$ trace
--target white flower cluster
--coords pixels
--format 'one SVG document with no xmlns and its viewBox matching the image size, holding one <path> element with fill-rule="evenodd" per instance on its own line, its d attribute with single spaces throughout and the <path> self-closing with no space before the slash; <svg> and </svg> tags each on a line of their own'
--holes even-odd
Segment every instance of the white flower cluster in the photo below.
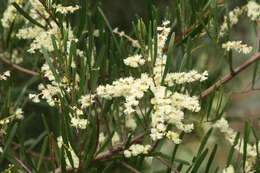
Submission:
<svg viewBox="0 0 260 173">
<path fill-rule="evenodd" d="M 169 139 L 171 139 L 175 142 L 179 143 L 178 136 L 179 135 L 172 134 L 168 132 L 166 132 L 167 124 L 170 123 L 174 124 L 177 128 L 186 132 L 187 133 L 192 131 L 193 129 L 193 124 L 183 124 L 182 121 L 184 119 L 184 115 L 183 110 L 185 108 L 191 111 L 198 112 L 200 109 L 199 102 L 197 97 L 190 97 L 190 96 L 178 93 L 177 92 L 173 93 L 171 91 L 167 91 L 166 87 L 162 86 L 158 86 L 158 87 L 152 89 L 152 90 L 154 94 L 154 98 L 152 98 L 151 102 L 154 106 L 154 111 L 152 114 L 152 121 L 151 138 L 154 140 L 160 139 L 164 136 L 166 135 Z"/>
<path fill-rule="evenodd" d="M 167 56 L 162 52 L 171 29 L 166 26 L 171 22 L 165 21 L 162 26 L 157 28 L 159 32 L 158 39 L 158 47 L 155 65 L 153 69 L 153 74 L 150 75 L 143 73 L 139 79 L 135 79 L 132 77 L 121 78 L 113 82 L 112 85 L 99 86 L 96 91 L 97 96 L 107 99 L 111 99 L 117 97 L 124 97 L 126 101 L 124 105 L 125 107 L 124 112 L 127 116 L 136 111 L 135 108 L 139 103 L 139 99 L 141 99 L 148 90 L 152 92 L 154 97 L 150 100 L 153 106 L 153 110 L 151 114 L 152 121 L 151 128 L 151 132 L 150 137 L 154 140 L 160 139 L 166 137 L 170 139 L 176 144 L 180 143 L 179 134 L 176 132 L 170 131 L 166 131 L 167 126 L 170 122 L 178 129 L 187 133 L 192 131 L 193 127 L 193 124 L 183 124 L 184 116 L 183 108 L 197 113 L 200 109 L 199 101 L 197 97 L 191 97 L 187 95 L 169 91 L 166 86 L 162 86 L 161 83 L 166 63 Z M 172 84 L 168 85 L 169 86 L 174 85 L 174 81 L 176 83 L 192 82 L 196 80 L 203 81 L 207 79 L 208 73 L 199 74 L 195 71 L 191 71 L 190 73 L 170 73 L 165 81 Z M 134 66 L 140 65 L 136 61 L 142 57 L 137 54 L 130 58 L 127 58 L 128 62 L 126 64 L 131 64 Z M 135 121 L 131 118 L 126 118 L 127 126 L 134 128 L 136 127 Z M 125 154 L 130 157 L 132 155 L 128 149 Z"/>
<path fill-rule="evenodd" d="M 126 127 L 132 130 L 134 130 L 135 129 L 137 125 L 133 117 L 134 116 L 126 116 L 125 123 Z"/>
<path fill-rule="evenodd" d="M 70 109 L 73 110 L 73 113 L 69 113 L 71 120 L 71 126 L 76 128 L 79 129 L 86 129 L 88 124 L 89 124 L 89 121 L 86 119 L 80 118 L 80 116 L 84 114 L 83 111 L 75 106 Z"/>
<path fill-rule="evenodd" d="M 201 82 L 207 79 L 208 77 L 208 72 L 206 71 L 201 74 L 194 70 L 191 71 L 186 73 L 187 72 L 173 73 L 168 73 L 164 81 L 168 86 L 174 86 L 172 85 L 177 84 L 190 83 L 195 81 L 199 81 Z"/>
<path fill-rule="evenodd" d="M 17 16 L 17 11 L 15 7 L 11 5 L 9 5 L 3 14 L 3 18 L 1 20 L 2 26 L 6 28 L 9 28 L 10 26 Z"/>
<path fill-rule="evenodd" d="M 136 54 L 136 55 L 128 57 L 129 58 L 124 59 L 124 64 L 131 67 L 136 68 L 144 64 L 145 62 L 145 61 L 142 57 L 142 55 L 138 54 Z"/>
<path fill-rule="evenodd" d="M 6 71 L 2 74 L 0 74 L 0 80 L 7 80 L 7 77 L 10 77 L 10 71 L 8 70 Z"/>
<path fill-rule="evenodd" d="M 68 145 L 64 144 L 62 137 L 63 136 L 59 136 L 57 139 L 57 143 L 59 148 L 61 148 L 63 146 L 70 152 L 72 159 L 74 168 L 78 168 L 79 166 L 79 158 L 75 153 L 70 144 Z M 65 153 L 65 161 L 67 166 L 72 167 L 71 163 L 70 162 L 66 152 Z"/>
<path fill-rule="evenodd" d="M 238 17 L 243 14 L 243 10 L 238 7 L 235 8 L 235 9 L 229 12 L 229 16 L 227 17 L 226 15 L 224 18 L 224 23 L 221 25 L 220 30 L 220 37 L 224 36 L 224 35 L 228 29 L 228 23 L 230 27 L 230 28 L 234 25 L 238 23 Z M 229 18 L 229 22 L 228 20 Z"/>
<path fill-rule="evenodd" d="M 19 5 L 21 5 L 23 0 L 9 0 L 9 4 L 10 3 L 7 7 L 8 8 L 4 11 L 3 16 L 1 20 L 2 26 L 6 28 L 9 28 L 16 18 L 20 17 L 19 12 L 18 14 L 16 9 L 13 5 L 10 4 L 12 3 L 14 2 L 18 4 Z"/>
<path fill-rule="evenodd" d="M 9 123 L 10 122 L 15 119 L 20 120 L 24 119 L 23 112 L 24 111 L 20 108 L 17 108 L 13 114 L 7 117 L 2 119 L 1 121 L 0 119 L 0 125 L 5 125 Z"/>
<path fill-rule="evenodd" d="M 234 168 L 232 165 L 229 165 L 228 167 L 224 169 L 222 173 L 235 173 Z"/>
<path fill-rule="evenodd" d="M 71 6 L 62 6 L 61 4 L 55 5 L 55 4 L 51 6 L 54 8 L 56 8 L 56 12 L 58 12 L 62 14 L 65 14 L 72 13 L 80 8 L 79 7 L 77 4 L 75 7 Z"/>
<path fill-rule="evenodd" d="M 175 132 L 171 131 L 169 131 L 165 133 L 165 135 L 168 139 L 172 140 L 175 144 L 180 144 L 181 142 L 181 140 L 179 138 L 179 134 Z"/>
<path fill-rule="evenodd" d="M 89 123 L 87 119 L 83 119 L 78 117 L 75 117 L 71 116 L 71 126 L 79 129 L 86 129 L 86 128 L 88 124 Z"/>
<path fill-rule="evenodd" d="M 114 97 L 124 97 L 126 101 L 124 113 L 128 115 L 136 111 L 133 107 L 138 105 L 139 103 L 138 99 L 141 99 L 144 95 L 144 94 L 149 88 L 152 82 L 152 80 L 147 74 L 143 73 L 139 79 L 134 79 L 133 77 L 121 78 L 118 80 L 113 82 L 112 85 L 100 86 L 98 87 L 96 91 L 98 96 L 99 96 L 106 99 L 111 99 Z"/>
<path fill-rule="evenodd" d="M 39 84 L 38 89 L 42 91 L 38 94 L 29 94 L 29 98 L 33 100 L 32 101 L 36 103 L 40 102 L 39 96 L 40 97 L 43 99 L 45 99 L 50 106 L 55 106 L 55 102 L 57 102 L 59 101 L 55 98 L 52 97 L 55 96 L 60 93 L 61 93 L 61 91 L 60 87 L 56 85 L 56 86 L 49 84 L 46 85 L 46 88 L 43 84 Z"/>
<path fill-rule="evenodd" d="M 46 63 L 44 63 L 41 68 L 41 72 L 43 73 L 44 77 L 48 78 L 49 81 L 55 81 L 55 78 L 48 64 Z"/>
<path fill-rule="evenodd" d="M 229 17 L 229 26 L 230 28 L 239 22 L 238 17 L 244 13 L 244 14 L 247 13 L 247 16 L 251 19 L 249 20 L 256 21 L 260 21 L 260 6 L 256 1 L 250 0 L 246 5 L 240 8 L 238 7 L 237 6 L 234 10 L 230 11 L 228 17 L 227 16 L 224 17 L 224 21 L 222 25 L 220 27 L 220 38 L 221 36 L 222 38 L 228 29 L 228 19 Z"/>
<path fill-rule="evenodd" d="M 226 43 L 222 44 L 222 48 L 226 49 L 227 51 L 234 50 L 240 53 L 248 54 L 252 51 L 252 47 L 250 46 L 245 45 L 247 44 L 242 44 L 242 41 L 229 41 Z"/>
<path fill-rule="evenodd" d="M 155 65 L 153 69 L 154 76 L 153 79 L 155 83 L 156 86 L 160 85 L 164 71 L 166 63 L 167 57 L 164 53 L 163 55 L 163 49 L 167 40 L 168 36 L 170 32 L 170 28 L 167 27 L 167 24 L 168 26 L 170 22 L 168 21 L 164 21 L 166 22 L 163 22 L 162 26 L 157 28 L 157 29 L 160 33 L 157 37 L 158 42 L 157 49 L 157 55 Z"/>
<path fill-rule="evenodd" d="M 37 50 L 41 51 L 41 47 L 44 47 L 47 51 L 51 51 L 50 52 L 54 50 L 51 37 L 53 34 L 56 38 L 58 43 L 62 36 L 59 26 L 53 21 L 49 22 L 51 23 L 46 23 L 45 19 L 49 18 L 49 14 L 45 9 L 43 5 L 37 0 L 30 0 L 31 7 L 32 7 L 29 12 L 30 17 L 31 16 L 37 21 L 44 26 L 49 26 L 48 30 L 46 30 L 40 27 L 35 25 L 31 26 L 29 22 L 24 28 L 20 29 L 16 35 L 19 39 L 31 39 L 33 40 L 28 51 L 28 52 L 33 53 Z M 74 36 L 72 30 L 70 26 L 67 26 L 64 22 L 63 26 L 66 30 L 67 28 L 68 36 L 68 41 L 66 42 L 70 43 L 73 39 L 76 43 L 78 41 Z M 64 7 L 64 11 L 67 8 L 68 8 L 68 11 L 72 10 L 76 10 L 76 7 L 69 7 Z M 63 9 L 61 5 L 57 5 L 57 10 L 59 9 Z M 79 8 L 78 5 L 77 8 Z"/>
<path fill-rule="evenodd" d="M 232 145 L 234 143 L 236 135 L 236 132 L 231 128 L 230 128 L 228 123 L 226 119 L 222 117 L 221 119 L 216 122 L 213 126 L 214 127 L 218 128 L 223 134 L 224 132 L 225 137 L 230 143 Z M 253 173 L 253 171 L 252 171 L 257 159 L 257 153 L 256 146 L 254 145 L 247 144 L 247 158 L 246 163 L 245 172 L 249 173 Z M 243 139 L 239 139 L 238 143 L 235 147 L 235 148 L 239 153 L 243 154 L 244 143 Z M 260 144 L 258 144 L 258 151 L 260 148 Z"/>
<path fill-rule="evenodd" d="M 16 119 L 20 119 L 18 120 L 24 119 L 23 112 L 24 111 L 20 108 L 16 109 L 16 110 L 13 115 Z"/>
<path fill-rule="evenodd" d="M 253 21 L 260 21 L 260 5 L 254 1 L 253 2 L 252 0 L 248 2 L 247 7 L 247 14 L 249 18 Z"/>
<path fill-rule="evenodd" d="M 83 109 L 89 107 L 93 102 L 94 104 L 94 101 L 95 95 L 87 94 L 88 95 L 81 96 L 80 100 L 79 98 L 79 103 L 81 104 L 81 108 Z"/>
<path fill-rule="evenodd" d="M 38 85 L 38 90 L 42 91 L 41 92 L 37 94 L 29 94 L 29 98 L 33 100 L 32 101 L 36 103 L 40 102 L 40 98 L 43 99 L 45 99 L 50 106 L 55 106 L 55 102 L 56 103 L 60 104 L 60 100 L 57 98 L 58 94 L 62 95 L 62 92 L 61 87 L 63 87 L 68 93 L 72 91 L 73 91 L 72 87 L 70 84 L 69 80 L 65 77 L 62 78 L 61 82 L 57 83 L 55 80 L 55 78 L 48 64 L 46 63 L 42 66 L 41 70 L 43 74 L 44 77 L 48 78 L 48 79 L 51 83 L 52 84 L 47 84 L 45 87 L 42 83 Z M 79 78 L 77 74 L 76 76 L 76 82 L 80 81 L 79 80 Z M 78 88 L 77 84 L 76 86 L 75 85 L 76 89 Z M 57 70 L 57 74 L 59 74 Z"/>
<path fill-rule="evenodd" d="M 128 150 L 124 150 L 124 156 L 128 158 L 132 156 L 136 156 L 142 154 L 148 154 L 148 151 L 151 150 L 152 146 L 151 148 L 151 145 L 146 145 L 144 146 L 140 144 L 133 144 L 133 146 L 132 144 Z"/>
<path fill-rule="evenodd" d="M 168 123 L 174 124 L 179 130 L 183 130 L 187 133 L 192 131 L 193 127 L 193 124 L 183 124 L 184 115 L 183 110 L 185 108 L 195 112 L 198 112 L 200 109 L 199 102 L 197 97 L 190 97 L 190 96 L 178 93 L 173 93 L 167 90 L 166 86 L 161 86 L 161 83 L 166 63 L 166 55 L 162 53 L 168 36 L 170 32 L 170 28 L 165 27 L 170 23 L 168 21 L 164 22 L 162 27 L 158 27 L 158 31 L 162 32 L 158 36 L 158 55 L 156 59 L 154 70 L 153 69 L 154 75 L 154 82 L 150 88 L 154 95 L 154 98 L 152 98 L 151 102 L 154 106 L 154 110 L 152 113 L 152 127 L 150 136 L 154 140 L 160 139 L 164 136 L 166 136 L 174 142 L 180 144 L 179 135 L 174 132 L 172 134 L 170 131 L 166 132 L 166 130 Z M 196 78 L 199 80 L 201 79 L 206 80 L 206 73 L 201 77 Z M 190 81 L 195 79 L 177 79 L 180 81 Z M 182 75 L 182 77 L 186 77 L 186 75 Z M 168 75 L 168 80 L 170 77 Z"/>
</svg>

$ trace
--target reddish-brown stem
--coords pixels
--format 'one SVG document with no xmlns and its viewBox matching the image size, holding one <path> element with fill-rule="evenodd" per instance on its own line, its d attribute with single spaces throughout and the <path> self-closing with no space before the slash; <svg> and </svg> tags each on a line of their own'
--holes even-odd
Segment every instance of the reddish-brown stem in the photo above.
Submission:
<svg viewBox="0 0 260 173">
<path fill-rule="evenodd" d="M 34 76 L 39 76 L 39 73 L 33 71 L 28 69 L 26 69 L 18 65 L 14 64 L 10 61 L 1 56 L 0 55 L 0 60 L 9 65 L 13 68 L 24 73 Z M 0 52 L 2 52 L 1 50 Z"/>
<path fill-rule="evenodd" d="M 37 14 L 42 18 L 44 19 L 46 23 L 49 27 L 51 30 L 52 27 L 50 23 L 47 18 L 43 15 L 37 10 L 36 9 Z"/>
<path fill-rule="evenodd" d="M 16 157 L 15 158 L 15 159 L 20 165 L 22 167 L 26 170 L 27 173 L 32 173 L 28 167 L 19 159 Z"/>
<path fill-rule="evenodd" d="M 49 14 L 52 19 L 57 25 L 58 26 L 60 26 L 59 22 L 56 20 L 56 18 L 50 10 L 46 5 L 44 1 L 45 0 L 39 0 L 44 7 L 45 9 Z"/>
<path fill-rule="evenodd" d="M 226 83 L 234 77 L 245 69 L 256 61 L 260 59 L 260 53 L 256 53 L 256 54 L 252 56 L 252 57 L 242 64 L 233 70 L 233 73 L 228 74 L 223 77 L 215 83 L 210 87 L 204 91 L 201 95 L 201 98 L 204 98 L 211 93 L 214 89 L 215 88 L 217 89 L 222 85 Z"/>
</svg>

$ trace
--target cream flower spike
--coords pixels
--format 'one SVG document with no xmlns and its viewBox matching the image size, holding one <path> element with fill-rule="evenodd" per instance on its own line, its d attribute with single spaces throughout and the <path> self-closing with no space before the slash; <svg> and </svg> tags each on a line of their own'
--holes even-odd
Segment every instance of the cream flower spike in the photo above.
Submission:
<svg viewBox="0 0 260 173">
<path fill-rule="evenodd" d="M 240 53 L 248 54 L 252 51 L 252 47 L 250 46 L 245 45 L 247 44 L 242 44 L 242 41 L 229 41 L 226 43 L 222 44 L 222 48 L 226 49 L 227 51 L 234 50 Z"/>
</svg>

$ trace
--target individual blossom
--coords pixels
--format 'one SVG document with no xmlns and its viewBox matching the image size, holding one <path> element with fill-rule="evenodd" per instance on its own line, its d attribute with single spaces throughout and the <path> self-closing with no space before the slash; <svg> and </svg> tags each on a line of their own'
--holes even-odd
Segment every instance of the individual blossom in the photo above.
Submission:
<svg viewBox="0 0 260 173">
<path fill-rule="evenodd" d="M 76 128 L 79 129 L 86 129 L 86 128 L 88 124 L 89 123 L 87 119 L 83 119 L 78 117 L 73 117 L 75 116 L 70 115 L 71 119 L 71 126 Z"/>
<path fill-rule="evenodd" d="M 0 121 L 0 125 L 5 125 L 9 123 L 10 121 L 10 119 L 9 118 L 5 118 L 1 120 Z"/>
<path fill-rule="evenodd" d="M 240 53 L 248 54 L 252 51 L 252 47 L 250 46 L 245 45 L 247 44 L 242 44 L 242 41 L 229 41 L 226 43 L 222 44 L 222 48 L 226 49 L 227 51 L 234 50 Z"/>
<path fill-rule="evenodd" d="M 232 165 L 229 165 L 228 167 L 224 169 L 222 173 L 234 173 L 235 172 L 234 169 Z"/>
<path fill-rule="evenodd" d="M 131 116 L 126 116 L 125 123 L 126 127 L 132 130 L 134 130 L 136 127 L 137 126 L 135 121 L 133 117 Z"/>
<path fill-rule="evenodd" d="M 175 132 L 171 131 L 168 131 L 165 135 L 168 139 L 172 140 L 175 144 L 180 144 L 181 142 L 181 140 L 179 138 L 179 134 Z"/>
<path fill-rule="evenodd" d="M 78 5 L 74 6 L 75 7 L 71 6 L 62 6 L 61 4 L 55 5 L 55 3 L 52 7 L 56 9 L 56 12 L 63 14 L 65 14 L 72 13 L 80 8 Z"/>
<path fill-rule="evenodd" d="M 16 109 L 15 113 L 13 115 L 16 119 L 20 120 L 24 118 L 22 109 L 21 108 L 17 108 L 19 109 Z"/>
<path fill-rule="evenodd" d="M 29 100 L 30 99 L 35 103 L 39 103 L 40 101 L 39 96 L 41 95 L 35 94 L 31 94 L 30 92 L 29 96 Z"/>
<path fill-rule="evenodd" d="M 136 54 L 138 55 L 131 56 L 125 59 L 124 60 L 124 64 L 131 67 L 136 68 L 139 66 L 144 65 L 145 61 L 142 57 L 142 55 Z"/>
<path fill-rule="evenodd" d="M 112 138 L 112 145 L 116 145 L 117 144 L 120 142 L 120 138 L 117 132 L 115 132 Z"/>
<path fill-rule="evenodd" d="M 93 103 L 95 102 L 94 97 L 95 99 L 95 95 L 89 94 L 81 96 L 80 100 L 79 98 L 79 103 L 81 104 L 81 108 L 83 109 L 88 107 Z"/>
<path fill-rule="evenodd" d="M 0 80 L 7 80 L 7 77 L 10 77 L 10 71 L 8 71 L 10 70 L 6 71 L 2 74 L 0 74 Z"/>
<path fill-rule="evenodd" d="M 104 133 L 102 131 L 99 135 L 99 144 L 102 144 L 105 140 L 106 139 Z"/>
</svg>

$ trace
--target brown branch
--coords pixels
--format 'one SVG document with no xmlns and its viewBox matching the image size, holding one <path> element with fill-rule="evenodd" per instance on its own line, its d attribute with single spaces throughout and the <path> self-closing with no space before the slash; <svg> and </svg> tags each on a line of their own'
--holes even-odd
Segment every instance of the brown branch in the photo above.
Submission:
<svg viewBox="0 0 260 173">
<path fill-rule="evenodd" d="M 129 170 L 130 172 L 135 173 L 142 173 L 140 172 L 128 164 L 122 161 L 118 160 L 117 161 L 117 162 Z"/>
<path fill-rule="evenodd" d="M 0 55 L 0 60 L 9 65 L 13 68 L 24 73 L 34 76 L 39 76 L 39 73 L 36 72 L 28 69 L 26 69 L 18 65 L 12 63 L 12 62 L 1 56 Z"/>
<path fill-rule="evenodd" d="M 232 79 L 234 77 L 256 61 L 260 59 L 260 52 L 254 55 L 249 59 L 245 62 L 233 70 L 233 73 L 228 74 L 223 77 L 218 81 L 215 83 L 210 87 L 204 91 L 202 92 L 201 97 L 202 98 L 204 98 L 211 93 L 214 89 L 215 88 L 217 89 L 222 85 L 226 83 Z"/>
<path fill-rule="evenodd" d="M 260 59 L 260 53 L 258 53 L 254 55 L 244 63 L 236 68 L 234 69 L 234 73 L 231 73 L 225 76 L 218 81 L 202 93 L 201 98 L 204 98 L 211 93 L 214 89 L 214 88 L 218 89 L 220 86 L 224 84 L 230 80 L 245 69 L 256 61 Z M 112 148 L 112 151 L 108 150 L 101 153 L 95 157 L 94 161 L 108 158 L 112 157 L 114 153 L 122 150 L 124 146 L 123 144 L 120 144 Z M 145 134 L 144 132 L 143 132 L 139 134 L 132 139 L 131 144 L 132 144 L 143 138 Z"/>
</svg>

